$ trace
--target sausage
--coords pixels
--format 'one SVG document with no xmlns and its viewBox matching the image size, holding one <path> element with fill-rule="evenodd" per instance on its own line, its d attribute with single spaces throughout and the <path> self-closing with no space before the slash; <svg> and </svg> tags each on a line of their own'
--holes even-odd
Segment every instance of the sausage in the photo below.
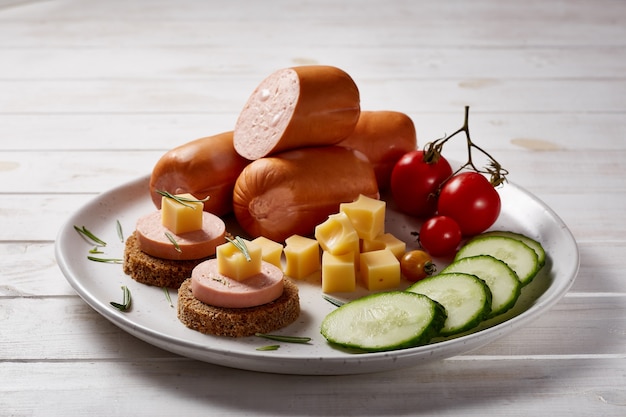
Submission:
<svg viewBox="0 0 626 417">
<path fill-rule="evenodd" d="M 270 75 L 258 85 L 242 109 L 234 128 L 234 145 L 237 152 L 247 159 L 254 160 L 286 150 L 308 146 L 334 145 L 349 135 L 353 130 L 358 120 L 360 112 L 360 97 L 358 88 L 352 78 L 341 69 L 330 66 L 313 65 L 295 67 L 278 70 Z"/>
<path fill-rule="evenodd" d="M 406 114 L 395 111 L 362 111 L 355 129 L 350 136 L 338 143 L 339 146 L 351 147 L 360 151 L 366 155 L 374 167 L 380 191 L 389 189 L 391 173 L 397 161 L 406 153 L 416 149 L 417 145 L 416 131 L 412 119 Z"/>
<path fill-rule="evenodd" d="M 232 193 L 236 179 L 249 161 L 238 154 L 233 147 L 233 131 L 197 139 L 172 149 L 161 157 L 153 169 L 150 180 L 150 193 L 153 201 L 158 209 L 161 205 L 162 196 L 155 191 L 161 190 L 176 194 L 189 193 L 201 199 L 210 196 L 204 204 L 204 210 L 219 216 L 232 212 Z"/>
<path fill-rule="evenodd" d="M 338 146 L 321 147 L 303 148 L 284 152 L 274 156 L 258 159 L 247 166 L 242 172 L 235 185 L 233 197 L 233 206 L 235 215 L 242 228 L 253 237 L 264 236 L 269 239 L 279 242 L 294 234 L 305 236 L 313 235 L 315 226 L 326 220 L 330 214 L 338 212 L 340 203 L 352 202 L 361 194 L 374 198 L 380 198 L 374 170 L 366 157 L 358 151 Z"/>
<path fill-rule="evenodd" d="M 156 211 L 139 218 L 136 227 L 136 235 L 141 251 L 158 258 L 174 260 L 191 260 L 200 259 L 214 255 L 217 246 L 225 242 L 225 224 L 219 217 L 207 212 L 203 212 L 203 229 L 176 235 L 172 233 L 162 224 L 160 211 Z M 166 232 L 176 241 L 180 250 L 179 252 L 169 239 Z"/>
<path fill-rule="evenodd" d="M 261 272 L 242 281 L 238 281 L 219 273 L 217 259 L 211 259 L 201 263 L 193 269 L 191 276 L 191 289 L 194 297 L 206 304 L 218 307 L 231 308 L 244 308 L 262 305 L 270 302 L 280 297 L 284 289 L 284 275 L 281 269 L 267 262 L 262 263 Z"/>
</svg>

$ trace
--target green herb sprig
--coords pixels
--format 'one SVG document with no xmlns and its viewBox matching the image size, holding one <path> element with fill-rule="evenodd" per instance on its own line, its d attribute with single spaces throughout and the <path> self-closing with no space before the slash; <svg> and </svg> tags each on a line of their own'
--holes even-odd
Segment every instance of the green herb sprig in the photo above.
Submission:
<svg viewBox="0 0 626 417">
<path fill-rule="evenodd" d="M 196 208 L 192 205 L 187 203 L 203 203 L 209 200 L 210 196 L 208 196 L 203 199 L 192 199 L 187 197 L 183 197 L 175 195 L 163 190 L 156 190 L 157 193 L 167 198 L 174 200 L 179 203 L 186 207 L 194 209 Z"/>
<path fill-rule="evenodd" d="M 165 232 L 165 235 L 168 239 L 173 245 L 175 249 L 178 253 L 182 253 L 182 249 L 180 247 L 178 243 L 175 239 L 169 232 Z"/>
<path fill-rule="evenodd" d="M 226 239 L 242 252 L 247 262 L 251 262 L 251 257 L 248 249 L 246 245 L 244 240 L 239 236 L 236 236 L 234 240 L 228 237 L 226 237 Z"/>
<path fill-rule="evenodd" d="M 283 342 L 288 343 L 293 343 L 306 344 L 311 341 L 311 337 L 288 336 L 260 333 L 255 333 L 255 336 L 265 338 L 271 340 Z"/>
<path fill-rule="evenodd" d="M 124 243 L 124 237 L 121 222 L 120 224 L 119 220 L 116 220 L 116 228 L 118 236 L 120 240 L 120 242 Z"/>
<path fill-rule="evenodd" d="M 338 307 L 339 307 L 346 303 L 333 297 L 323 294 L 322 296 L 325 300 Z"/>
<path fill-rule="evenodd" d="M 174 306 L 172 302 L 171 295 L 170 297 L 169 289 L 166 287 L 162 287 L 165 295 L 166 299 L 168 302 L 171 308 L 174 308 Z"/>
<path fill-rule="evenodd" d="M 274 351 L 279 349 L 280 347 L 280 345 L 265 345 L 267 346 L 262 346 L 255 349 L 258 351 Z"/>
<path fill-rule="evenodd" d="M 121 288 L 123 292 L 123 301 L 121 304 L 116 302 L 110 302 L 111 305 L 121 311 L 126 311 L 130 308 L 131 304 L 131 295 L 130 291 L 127 286 L 122 286 Z"/>
<path fill-rule="evenodd" d="M 99 246 L 105 246 L 108 244 L 107 243 L 96 236 L 84 226 L 80 227 L 74 225 L 74 229 L 83 237 L 92 243 L 93 243 Z"/>
<path fill-rule="evenodd" d="M 87 256 L 87 259 L 91 261 L 99 262 L 104 263 L 110 263 L 119 264 L 123 263 L 123 259 L 119 258 L 103 258 L 92 256 Z"/>
</svg>

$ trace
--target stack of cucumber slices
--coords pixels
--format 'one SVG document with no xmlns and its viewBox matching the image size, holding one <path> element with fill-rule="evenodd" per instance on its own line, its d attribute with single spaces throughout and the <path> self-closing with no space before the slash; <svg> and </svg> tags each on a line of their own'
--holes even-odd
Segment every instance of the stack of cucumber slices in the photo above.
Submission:
<svg viewBox="0 0 626 417">
<path fill-rule="evenodd" d="M 459 250 L 451 263 L 437 275 L 426 278 L 413 284 L 404 291 L 394 291 L 372 294 L 344 304 L 326 316 L 321 325 L 321 333 L 331 344 L 370 352 L 394 350 L 422 345 L 430 342 L 435 336 L 448 337 L 471 330 L 484 321 L 504 313 L 514 306 L 524 286 L 530 283 L 545 263 L 546 254 L 540 243 L 522 234 L 506 231 L 490 231 L 474 237 Z"/>
</svg>

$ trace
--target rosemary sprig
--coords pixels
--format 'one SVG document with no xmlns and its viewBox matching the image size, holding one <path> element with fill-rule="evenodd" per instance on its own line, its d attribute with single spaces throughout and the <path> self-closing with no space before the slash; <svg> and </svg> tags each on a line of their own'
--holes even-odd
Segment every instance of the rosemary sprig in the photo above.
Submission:
<svg viewBox="0 0 626 417">
<path fill-rule="evenodd" d="M 210 196 L 208 196 L 203 199 L 192 199 L 175 195 L 163 190 L 156 190 L 157 193 L 163 196 L 174 200 L 186 207 L 190 208 L 195 209 L 195 207 L 186 203 L 203 203 L 209 200 Z"/>
<path fill-rule="evenodd" d="M 92 261 L 104 263 L 112 263 L 119 264 L 123 263 L 123 259 L 119 258 L 103 258 L 92 256 L 87 256 L 87 259 Z"/>
<path fill-rule="evenodd" d="M 127 286 L 122 286 L 121 288 L 123 292 L 123 301 L 122 303 L 110 302 L 111 305 L 121 311 L 126 311 L 130 308 L 131 302 L 131 295 L 130 291 Z"/>
<path fill-rule="evenodd" d="M 165 294 L 166 300 L 168 301 L 171 308 L 174 308 L 171 297 L 169 291 L 167 287 L 162 287 Z"/>
<path fill-rule="evenodd" d="M 262 346 L 255 349 L 258 351 L 274 351 L 279 349 L 280 347 L 280 345 L 265 345 L 267 346 Z"/>
<path fill-rule="evenodd" d="M 177 242 L 174 238 L 169 232 L 165 232 L 165 235 L 168 239 L 174 246 L 175 250 L 180 253 L 182 252 L 182 250 Z"/>
<path fill-rule="evenodd" d="M 100 239 L 96 236 L 84 226 L 80 227 L 74 225 L 74 229 L 82 236 L 88 240 L 100 246 L 107 246 L 106 242 Z"/>
<path fill-rule="evenodd" d="M 325 300 L 338 307 L 342 306 L 342 305 L 346 303 L 342 301 L 330 296 L 323 294 L 322 296 Z"/>
<path fill-rule="evenodd" d="M 90 252 L 88 253 L 93 254 L 103 254 L 104 252 L 100 250 L 98 246 L 96 246 L 88 251 Z"/>
<path fill-rule="evenodd" d="M 116 228 L 118 236 L 120 240 L 120 242 L 124 243 L 124 237 L 121 224 L 118 219 L 117 221 L 116 219 Z"/>
<path fill-rule="evenodd" d="M 298 343 L 305 344 L 311 341 L 311 337 L 288 336 L 269 334 L 259 333 L 255 333 L 255 336 L 277 341 L 289 343 Z"/>
<path fill-rule="evenodd" d="M 251 257 L 247 247 L 244 240 L 239 236 L 236 236 L 235 239 L 232 239 L 227 236 L 226 235 L 226 240 L 227 240 L 231 243 L 238 249 L 242 252 L 247 261 L 249 262 L 251 261 Z"/>
</svg>

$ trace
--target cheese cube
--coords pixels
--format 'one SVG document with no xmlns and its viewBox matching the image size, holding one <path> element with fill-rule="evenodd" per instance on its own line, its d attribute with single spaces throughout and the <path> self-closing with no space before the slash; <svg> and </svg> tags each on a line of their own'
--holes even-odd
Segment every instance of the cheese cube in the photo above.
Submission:
<svg viewBox="0 0 626 417">
<path fill-rule="evenodd" d="M 386 205 L 385 201 L 379 200 L 362 195 L 359 195 L 358 199 L 351 203 L 344 203 L 340 204 L 340 212 L 344 213 L 348 216 L 357 232 L 359 238 L 366 240 L 372 240 L 377 236 L 384 232 L 385 212 Z"/>
<path fill-rule="evenodd" d="M 400 270 L 400 262 L 391 251 L 386 249 L 362 253 L 360 256 L 360 273 L 363 284 L 368 290 L 373 291 L 395 288 L 400 284 L 401 271 Z"/>
<path fill-rule="evenodd" d="M 216 255 L 219 273 L 237 281 L 242 281 L 261 272 L 262 256 L 261 246 L 253 242 L 244 240 L 248 252 L 251 260 L 247 260 L 243 252 L 231 242 L 224 243 L 216 248 Z"/>
<path fill-rule="evenodd" d="M 284 273 L 288 276 L 297 279 L 301 279 L 310 275 L 319 270 L 321 266 L 320 259 L 320 248 L 317 240 L 297 235 L 293 235 L 285 240 L 286 245 L 284 251 L 286 262 Z"/>
<path fill-rule="evenodd" d="M 202 229 L 203 213 L 203 203 L 198 201 L 181 203 L 171 198 L 163 196 L 162 198 L 161 211 L 162 225 L 177 235 Z M 193 200 L 197 199 L 192 195 L 187 193 L 185 194 L 177 194 L 176 197 L 181 197 Z"/>
<path fill-rule="evenodd" d="M 345 213 L 339 213 L 328 216 L 327 220 L 315 228 L 315 237 L 323 250 L 334 255 L 339 255 L 356 251 L 359 251 L 359 237 L 351 221 Z"/>
<path fill-rule="evenodd" d="M 350 292 L 355 290 L 356 286 L 356 278 L 354 258 L 354 252 L 338 255 L 334 255 L 328 252 L 324 252 L 322 256 L 322 291 L 326 293 L 339 292 Z"/>
<path fill-rule="evenodd" d="M 283 250 L 283 245 L 279 243 L 269 239 L 263 236 L 259 236 L 251 242 L 258 244 L 261 248 L 262 256 L 262 260 L 270 263 L 282 269 L 281 258 Z"/>
<path fill-rule="evenodd" d="M 406 250 L 406 243 L 403 241 L 397 238 L 391 233 L 385 233 L 378 236 L 373 240 L 364 240 L 362 243 L 362 251 L 366 252 L 383 249 L 388 249 L 399 259 L 402 257 Z"/>
</svg>

